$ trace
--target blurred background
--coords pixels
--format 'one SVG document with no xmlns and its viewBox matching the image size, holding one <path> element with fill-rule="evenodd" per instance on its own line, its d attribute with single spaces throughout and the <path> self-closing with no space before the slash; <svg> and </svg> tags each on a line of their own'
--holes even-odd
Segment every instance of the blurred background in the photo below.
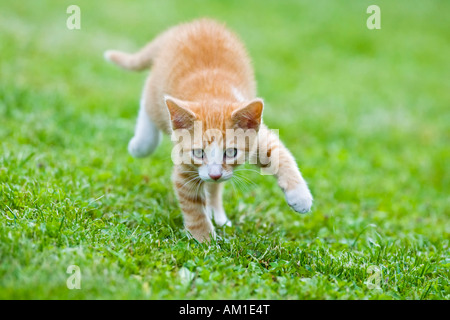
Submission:
<svg viewBox="0 0 450 320">
<path fill-rule="evenodd" d="M 135 52 L 167 27 L 201 17 L 210 17 L 225 23 L 242 38 L 253 61 L 260 96 L 266 100 L 265 122 L 270 128 L 279 129 L 280 137 L 295 156 L 315 198 L 314 214 L 295 222 L 275 182 L 262 177 L 250 176 L 257 186 L 236 198 L 228 188 L 226 208 L 234 221 L 253 221 L 269 234 L 279 225 L 286 240 L 300 238 L 303 243 L 320 238 L 331 248 L 353 243 L 368 224 L 376 224 L 384 239 L 404 239 L 409 246 L 436 245 L 449 239 L 450 142 L 450 2 L 445 0 L 307 1 L 298 0 L 158 1 L 1 1 L 0 6 L 0 174 L 2 211 L 5 217 L 16 210 L 24 214 L 23 226 L 29 233 L 8 239 L 8 231 L 15 230 L 4 217 L 1 275 L 41 262 L 22 259 L 13 249 L 35 241 L 62 246 L 79 245 L 75 227 L 61 239 L 47 230 L 61 231 L 61 212 L 70 212 L 81 203 L 98 204 L 89 214 L 104 221 L 117 216 L 123 224 L 141 221 L 126 210 L 151 207 L 156 214 L 155 223 L 163 234 L 167 223 L 165 216 L 168 210 L 175 230 L 181 229 L 182 223 L 170 185 L 170 143 L 167 138 L 152 159 L 137 161 L 127 155 L 126 146 L 133 133 L 139 98 L 146 74 L 126 72 L 104 61 L 103 51 L 112 49 Z M 74 3 L 81 8 L 81 30 L 68 30 L 66 9 Z M 365 10 L 374 3 L 381 8 L 381 30 L 368 30 L 366 23 L 370 15 Z M 31 282 L 11 276 L 3 278 L 2 286 L 12 290 L 20 282 L 25 289 Z M 72 199 L 73 203 L 59 209 L 53 203 L 54 192 L 60 192 L 62 199 Z M 31 209 L 39 204 L 46 214 L 41 216 Z"/>
<path fill-rule="evenodd" d="M 126 74 L 105 63 L 102 56 L 105 49 L 113 48 L 133 52 L 140 48 L 160 32 L 175 24 L 206 16 L 223 21 L 240 36 L 247 46 L 254 63 L 260 96 L 267 100 L 266 121 L 277 128 L 289 128 L 290 134 L 303 132 L 303 143 L 321 143 L 313 140 L 329 133 L 337 138 L 350 132 L 348 139 L 356 141 L 359 136 L 373 133 L 386 148 L 396 148 L 400 145 L 394 143 L 396 135 L 411 134 L 408 140 L 426 143 L 439 143 L 448 124 L 449 78 L 449 20 L 442 13 L 448 9 L 447 1 L 378 1 L 381 11 L 381 30 L 369 30 L 365 24 L 370 15 L 365 12 L 371 1 L 352 1 L 342 4 L 319 0 L 312 4 L 307 1 L 190 1 L 140 1 L 133 3 L 118 1 L 103 2 L 77 1 L 81 11 L 81 30 L 70 30 L 66 27 L 67 7 L 75 3 L 68 1 L 39 1 L 5 2 L 1 4 L 1 72 L 2 90 L 12 86 L 27 90 L 49 92 L 64 96 L 65 103 L 90 112 L 125 118 L 135 117 L 137 100 L 146 74 Z"/>
</svg>

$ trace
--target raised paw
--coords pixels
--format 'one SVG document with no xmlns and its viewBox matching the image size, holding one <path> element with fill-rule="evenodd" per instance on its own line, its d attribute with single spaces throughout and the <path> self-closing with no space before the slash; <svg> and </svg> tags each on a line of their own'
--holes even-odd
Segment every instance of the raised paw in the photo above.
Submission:
<svg viewBox="0 0 450 320">
<path fill-rule="evenodd" d="M 310 211 L 313 202 L 313 198 L 306 184 L 300 184 L 294 188 L 286 191 L 285 194 L 286 200 L 290 207 L 297 212 L 302 213 L 306 213 Z"/>
<path fill-rule="evenodd" d="M 139 140 L 137 137 L 133 137 L 129 142 L 128 147 L 128 151 L 133 157 L 138 158 L 142 158 L 147 156 L 152 153 L 153 150 L 151 145 L 146 141 Z"/>
</svg>

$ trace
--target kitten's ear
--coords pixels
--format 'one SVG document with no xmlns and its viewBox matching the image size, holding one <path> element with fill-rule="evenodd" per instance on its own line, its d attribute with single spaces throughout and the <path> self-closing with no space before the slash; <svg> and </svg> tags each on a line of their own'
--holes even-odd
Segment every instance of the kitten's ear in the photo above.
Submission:
<svg viewBox="0 0 450 320">
<path fill-rule="evenodd" d="M 258 130 L 261 123 L 263 108 L 263 100 L 258 98 L 257 98 L 244 106 L 236 110 L 231 114 L 231 118 L 235 125 L 236 126 L 243 129 L 251 129 Z"/>
<path fill-rule="evenodd" d="M 194 122 L 197 118 L 196 114 L 190 110 L 189 110 L 187 102 L 174 98 L 168 95 L 164 96 L 165 103 L 168 109 L 170 116 L 172 124 L 172 130 L 181 129 L 190 129 L 194 124 Z"/>
</svg>

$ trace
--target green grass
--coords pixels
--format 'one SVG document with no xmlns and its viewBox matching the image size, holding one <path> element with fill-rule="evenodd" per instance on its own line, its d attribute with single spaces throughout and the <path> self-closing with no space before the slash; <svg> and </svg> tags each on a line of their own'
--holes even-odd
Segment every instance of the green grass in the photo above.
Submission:
<svg viewBox="0 0 450 320">
<path fill-rule="evenodd" d="M 114 1 L 3 1 L 0 5 L 0 299 L 362 299 L 449 299 L 450 133 L 450 89 L 449 84 L 450 26 L 448 1 L 376 1 L 382 10 L 382 30 L 366 29 L 366 9 L 373 1 L 349 1 L 344 4 L 328 1 L 179 1 L 132 2 Z M 170 25 L 202 16 L 213 17 L 226 22 L 245 42 L 254 61 L 260 96 L 266 100 L 265 123 L 279 131 L 281 138 L 294 154 L 316 200 L 311 214 L 299 215 L 289 209 L 273 178 L 249 173 L 253 183 L 239 191 L 227 186 L 224 205 L 234 227 L 218 230 L 220 239 L 209 247 L 188 239 L 183 229 L 181 214 L 171 186 L 170 140 L 166 138 L 153 157 L 136 161 L 125 151 L 133 130 L 145 73 L 127 73 L 103 61 L 103 51 L 112 48 L 134 51 Z M 76 3 L 81 7 L 81 30 L 66 29 L 66 6 Z M 79 265 L 82 277 L 81 290 L 69 290 L 66 285 L 68 265 Z M 381 268 L 381 290 L 367 288 L 371 265 Z"/>
</svg>

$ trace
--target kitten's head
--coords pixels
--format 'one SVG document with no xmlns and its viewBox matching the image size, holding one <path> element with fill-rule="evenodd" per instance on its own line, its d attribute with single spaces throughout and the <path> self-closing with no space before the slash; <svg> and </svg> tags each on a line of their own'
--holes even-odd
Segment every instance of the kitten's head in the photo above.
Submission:
<svg viewBox="0 0 450 320">
<path fill-rule="evenodd" d="M 256 148 L 257 134 L 261 123 L 263 107 L 263 102 L 260 98 L 246 102 L 221 102 L 217 101 L 203 102 L 189 102 L 166 96 L 165 100 L 170 116 L 173 133 L 172 139 L 176 144 L 172 153 L 172 160 L 187 166 L 189 171 L 196 171 L 203 181 L 220 182 L 230 179 L 236 166 L 245 163 L 249 156 Z"/>
</svg>

